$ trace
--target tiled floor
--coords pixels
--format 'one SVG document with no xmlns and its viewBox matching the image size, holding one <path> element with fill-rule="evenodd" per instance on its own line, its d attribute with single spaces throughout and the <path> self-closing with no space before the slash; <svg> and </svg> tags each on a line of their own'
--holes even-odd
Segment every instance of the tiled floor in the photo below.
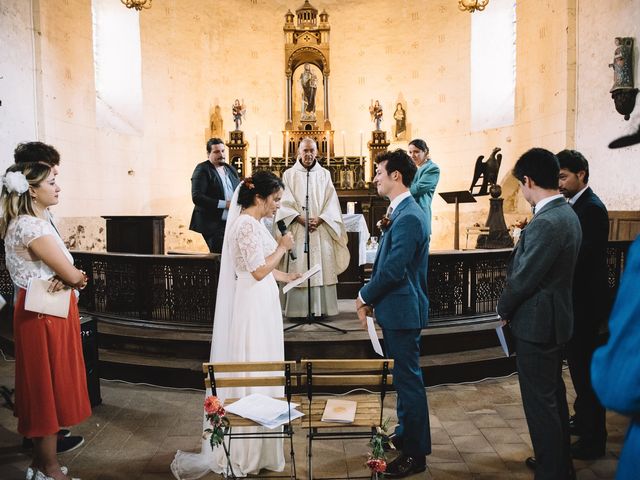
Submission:
<svg viewBox="0 0 640 480">
<path fill-rule="evenodd" d="M 73 429 L 73 433 L 85 436 L 86 442 L 82 447 L 61 457 L 62 462 L 70 467 L 72 473 L 84 480 L 172 480 L 169 465 L 177 449 L 192 450 L 199 449 L 203 392 L 174 390 L 102 381 L 103 404 L 94 409 L 92 418 Z M 468 385 L 439 386 L 428 389 L 433 447 L 433 452 L 427 459 L 429 467 L 427 471 L 412 478 L 424 479 L 533 479 L 523 462 L 532 452 L 521 403 L 517 376 Z M 359 476 L 367 473 L 363 465 L 368 448 L 361 439 L 318 443 L 314 450 L 315 476 Z M 21 438 L 16 432 L 16 420 L 8 409 L 0 408 L 0 478 L 4 480 L 22 479 L 30 458 L 21 448 Z M 594 462 L 575 461 L 579 480 L 613 479 L 627 423 L 624 417 L 609 412 L 608 417 L 609 440 L 606 457 Z M 306 478 L 304 435 L 299 434 L 295 444 L 299 478 Z M 13 386 L 13 364 L 0 358 L 0 385 Z M 388 397 L 389 413 L 393 414 L 395 397 Z M 571 382 L 566 374 L 565 378 L 572 402 Z M 212 474 L 204 478 L 217 478 Z"/>
</svg>

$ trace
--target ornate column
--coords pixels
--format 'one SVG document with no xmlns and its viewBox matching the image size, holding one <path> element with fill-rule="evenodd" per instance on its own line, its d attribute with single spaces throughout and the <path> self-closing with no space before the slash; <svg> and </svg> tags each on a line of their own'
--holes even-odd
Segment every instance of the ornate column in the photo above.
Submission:
<svg viewBox="0 0 640 480">
<path fill-rule="evenodd" d="M 324 118 L 324 129 L 326 130 L 331 128 L 329 110 L 329 76 L 326 74 L 324 74 Z"/>
<path fill-rule="evenodd" d="M 286 75 L 286 96 L 287 120 L 285 129 L 290 130 L 292 127 L 292 75 Z"/>
</svg>

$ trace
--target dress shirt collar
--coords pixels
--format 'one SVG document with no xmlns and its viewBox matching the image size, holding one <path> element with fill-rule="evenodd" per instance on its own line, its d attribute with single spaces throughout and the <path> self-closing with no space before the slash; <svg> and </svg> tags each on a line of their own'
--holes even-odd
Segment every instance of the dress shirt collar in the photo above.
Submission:
<svg viewBox="0 0 640 480">
<path fill-rule="evenodd" d="M 534 215 L 538 213 L 545 205 L 558 198 L 564 198 L 562 194 L 557 194 L 552 196 L 543 199 L 536 204 L 533 211 Z"/>
<path fill-rule="evenodd" d="M 394 212 L 395 210 L 403 200 L 411 195 L 410 191 L 407 191 L 395 197 L 393 201 L 392 200 L 389 206 L 389 207 L 393 209 Z"/>
<path fill-rule="evenodd" d="M 571 206 L 575 205 L 575 204 L 579 198 L 585 191 L 585 190 L 590 187 L 587 184 L 583 189 L 578 192 L 572 197 L 568 200 L 568 202 Z"/>
</svg>

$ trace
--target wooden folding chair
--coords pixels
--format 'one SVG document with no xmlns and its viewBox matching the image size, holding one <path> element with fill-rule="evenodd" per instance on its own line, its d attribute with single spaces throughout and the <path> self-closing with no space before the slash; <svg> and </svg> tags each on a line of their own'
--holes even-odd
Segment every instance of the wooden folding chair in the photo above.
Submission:
<svg viewBox="0 0 640 480">
<path fill-rule="evenodd" d="M 277 386 L 284 386 L 285 397 L 280 399 L 287 401 L 290 409 L 292 401 L 292 385 L 297 385 L 297 378 L 291 374 L 295 371 L 296 361 L 275 361 L 273 362 L 259 362 L 203 363 L 203 371 L 206 375 L 205 382 L 205 387 L 211 389 L 213 395 L 217 395 L 217 388 Z M 278 430 L 259 432 L 233 432 L 234 427 L 257 427 L 261 425 L 249 419 L 227 412 L 226 416 L 229 421 L 229 426 L 225 431 L 224 437 L 227 444 L 223 443 L 227 460 L 227 478 L 237 478 L 233 471 L 230 458 L 232 439 L 267 438 L 275 439 L 288 438 L 290 443 L 291 480 L 296 480 L 296 470 L 293 437 L 294 430 L 290 416 L 288 422 L 282 431 Z M 224 404 L 225 408 L 239 399 L 227 398 Z M 245 375 L 239 376 L 217 375 L 222 373 L 226 374 L 233 373 Z M 269 478 L 279 478 L 270 474 Z M 265 372 L 274 372 L 269 375 Z"/>
<path fill-rule="evenodd" d="M 306 397 L 301 408 L 308 416 L 301 424 L 308 429 L 308 479 L 313 480 L 313 468 L 312 461 L 314 440 L 365 438 L 370 439 L 376 434 L 377 428 L 382 426 L 384 421 L 384 399 L 393 379 L 390 372 L 394 364 L 393 359 L 363 359 L 327 360 L 303 359 L 300 363 L 301 386 L 306 386 Z M 332 387 L 343 387 L 379 389 L 379 393 L 364 393 L 356 392 L 338 397 L 339 399 L 357 401 L 355 420 L 351 423 L 334 423 L 321 421 L 327 398 L 317 398 L 317 393 Z M 341 428 L 341 431 L 326 432 L 321 430 Z"/>
</svg>

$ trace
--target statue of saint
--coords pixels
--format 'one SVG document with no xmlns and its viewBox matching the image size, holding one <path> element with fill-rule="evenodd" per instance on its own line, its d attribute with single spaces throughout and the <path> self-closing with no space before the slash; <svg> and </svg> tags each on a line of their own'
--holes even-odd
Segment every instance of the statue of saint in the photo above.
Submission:
<svg viewBox="0 0 640 480">
<path fill-rule="evenodd" d="M 376 131 L 380 131 L 381 129 L 380 127 L 383 115 L 383 110 L 380 105 L 378 100 L 375 100 L 375 105 L 372 99 L 369 109 L 371 116 L 371 120 L 375 123 L 376 127 Z"/>
<path fill-rule="evenodd" d="M 246 112 L 246 107 L 243 99 L 241 103 L 237 98 L 232 107 L 232 112 L 235 124 L 236 131 L 239 131 L 242 123 L 242 119 Z"/>
<path fill-rule="evenodd" d="M 401 103 L 397 103 L 396 109 L 394 113 L 394 117 L 396 125 L 395 134 L 396 139 L 400 139 L 405 134 L 406 130 L 406 113 Z"/>
<path fill-rule="evenodd" d="M 207 138 L 217 137 L 221 139 L 224 135 L 223 130 L 223 119 L 221 114 L 221 110 L 219 105 L 215 105 L 214 110 L 210 116 L 210 130 Z"/>
<path fill-rule="evenodd" d="M 317 87 L 317 76 L 311 71 L 311 67 L 308 63 L 304 65 L 304 69 L 300 77 L 300 79 L 302 90 L 302 117 L 310 119 L 316 117 L 314 116 L 316 108 L 315 102 Z"/>
</svg>

